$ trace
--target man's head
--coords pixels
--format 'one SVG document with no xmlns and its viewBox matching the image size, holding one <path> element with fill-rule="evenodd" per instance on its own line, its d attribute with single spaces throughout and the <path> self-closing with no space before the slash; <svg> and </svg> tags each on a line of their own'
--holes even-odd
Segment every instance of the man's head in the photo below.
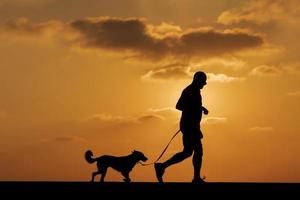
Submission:
<svg viewBox="0 0 300 200">
<path fill-rule="evenodd" d="M 207 77 L 205 73 L 201 71 L 199 71 L 195 73 L 194 76 L 192 84 L 194 85 L 200 89 L 202 89 L 205 84 L 206 86 L 206 83 Z"/>
</svg>

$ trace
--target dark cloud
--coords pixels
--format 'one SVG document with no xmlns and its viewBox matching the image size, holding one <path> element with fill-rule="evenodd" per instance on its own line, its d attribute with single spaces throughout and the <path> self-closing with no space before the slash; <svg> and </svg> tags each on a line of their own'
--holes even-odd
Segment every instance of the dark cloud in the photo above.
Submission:
<svg viewBox="0 0 300 200">
<path fill-rule="evenodd" d="M 211 56 L 218 55 L 226 53 L 232 53 L 232 52 L 244 49 L 257 47 L 263 44 L 263 40 L 258 36 L 251 35 L 247 33 L 237 32 L 227 33 L 219 32 L 212 30 L 203 32 L 199 31 L 190 32 L 181 36 L 180 40 L 180 44 L 178 48 L 180 54 L 192 55 L 196 55 Z"/>
<path fill-rule="evenodd" d="M 71 26 L 82 35 L 76 40 L 84 47 L 118 50 L 127 50 L 139 53 L 143 56 L 150 57 L 179 56 L 189 57 L 194 56 L 214 56 L 222 54 L 230 53 L 241 50 L 258 47 L 263 44 L 263 39 L 259 36 L 248 33 L 235 31 L 229 32 L 230 31 L 222 32 L 211 29 L 195 30 L 184 32 L 184 31 L 180 34 L 177 32 L 168 33 L 167 31 L 162 31 L 163 27 L 160 27 L 160 34 L 155 33 L 155 28 L 151 25 L 147 25 L 144 20 L 136 19 L 98 18 L 100 19 L 87 19 L 75 21 L 71 23 Z M 152 29 L 148 28 L 152 26 Z"/>
<path fill-rule="evenodd" d="M 6 23 L 5 30 L 19 34 L 40 35 L 47 35 L 51 37 L 57 37 L 72 44 L 79 45 L 84 48 L 89 48 L 109 50 L 121 53 L 128 52 L 140 58 L 158 58 L 160 59 L 168 57 L 174 58 L 207 57 L 233 53 L 237 51 L 259 47 L 263 45 L 264 41 L 260 36 L 243 31 L 233 30 L 219 31 L 212 28 L 208 29 L 196 29 L 184 31 L 178 26 L 165 23 L 155 26 L 156 25 L 147 24 L 145 20 L 134 18 L 123 19 L 119 18 L 100 17 L 98 18 L 77 20 L 70 23 L 64 23 L 60 21 L 56 21 L 52 20 L 40 23 L 32 23 L 26 18 L 20 18 Z"/>
<path fill-rule="evenodd" d="M 80 43 L 86 47 L 91 47 L 108 49 L 117 50 L 126 50 L 141 51 L 148 55 L 149 54 L 156 54 L 156 52 L 160 52 L 166 55 L 167 49 L 167 43 L 163 40 L 159 40 L 155 38 L 150 36 L 147 32 L 147 28 L 143 21 L 136 19 L 124 19 L 105 18 L 97 20 L 79 20 L 71 23 L 71 25 L 74 29 L 79 31 L 83 35 L 79 40 Z"/>
</svg>

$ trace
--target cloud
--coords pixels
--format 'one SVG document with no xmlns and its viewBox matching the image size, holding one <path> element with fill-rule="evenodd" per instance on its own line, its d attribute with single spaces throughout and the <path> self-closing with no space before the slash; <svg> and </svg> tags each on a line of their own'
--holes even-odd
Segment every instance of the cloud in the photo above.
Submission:
<svg viewBox="0 0 300 200">
<path fill-rule="evenodd" d="M 86 119 L 88 121 L 100 122 L 109 123 L 116 123 L 131 122 L 135 122 L 136 120 L 136 118 L 135 117 L 125 116 L 118 116 L 109 114 L 99 113 L 101 114 L 96 114 L 91 116 Z"/>
<path fill-rule="evenodd" d="M 261 65 L 259 66 L 258 66 L 251 70 L 251 73 L 250 71 L 249 75 L 254 76 L 279 76 L 283 73 L 282 69 L 279 68 L 274 66 L 268 65 Z"/>
<path fill-rule="evenodd" d="M 86 118 L 74 123 L 74 126 L 69 127 L 73 130 L 74 129 L 76 133 L 80 134 L 83 132 L 90 132 L 99 133 L 103 130 L 107 131 L 108 129 L 113 128 L 119 127 L 123 128 L 128 127 L 139 127 L 144 125 L 151 126 L 156 125 L 165 125 L 170 123 L 177 122 L 180 116 L 180 112 L 176 109 L 169 107 L 164 108 L 154 109 L 149 109 L 142 113 L 129 116 L 116 115 L 108 114 L 95 114 L 90 117 Z"/>
<path fill-rule="evenodd" d="M 136 58 L 159 59 L 163 59 L 168 57 L 175 58 L 208 57 L 217 56 L 234 53 L 242 50 L 246 50 L 261 47 L 264 43 L 263 38 L 250 32 L 235 30 L 217 30 L 213 28 L 202 28 L 182 30 L 180 26 L 163 22 L 159 25 L 154 25 L 146 22 L 146 20 L 138 18 L 125 18 L 97 17 L 78 20 L 69 23 L 65 23 L 61 21 L 51 20 L 39 23 L 32 23 L 26 18 L 20 18 L 7 22 L 3 30 L 15 33 L 18 35 L 23 34 L 35 36 L 40 35 L 48 35 L 51 37 L 56 36 L 71 45 L 79 46 L 82 48 L 107 50 L 124 54 L 135 55 Z"/>
<path fill-rule="evenodd" d="M 169 36 L 171 37 L 175 35 L 176 36 L 180 36 L 182 33 L 183 32 L 180 26 L 175 25 L 162 22 L 161 24 L 157 26 L 149 24 L 147 24 L 147 28 L 151 34 L 152 35 L 157 38 L 161 38 L 162 39 Z"/>
<path fill-rule="evenodd" d="M 108 114 L 96 114 L 84 120 L 86 121 L 98 123 L 116 124 L 131 123 L 141 123 L 156 120 L 160 120 L 160 121 L 165 119 L 164 117 L 158 114 L 152 113 L 145 113 L 140 115 L 134 116 L 119 116 Z"/>
<path fill-rule="evenodd" d="M 152 113 L 156 115 L 158 115 L 162 117 L 166 120 L 171 120 L 173 121 L 175 119 L 179 119 L 180 115 L 181 112 L 178 110 L 172 107 L 164 107 L 166 108 L 162 108 L 154 109 L 152 108 L 147 111 L 147 112 Z"/>
<path fill-rule="evenodd" d="M 288 96 L 300 97 L 300 90 L 296 91 L 295 91 L 287 93 Z"/>
<path fill-rule="evenodd" d="M 155 108 L 157 109 L 153 108 L 148 109 L 148 112 L 159 113 L 176 113 L 180 112 L 176 109 L 171 107 L 167 107 L 163 108 Z"/>
<path fill-rule="evenodd" d="M 109 17 L 101 18 L 95 19 L 88 19 L 78 20 L 71 23 L 71 27 L 72 27 L 81 34 L 81 38 L 77 40 L 82 46 L 89 48 L 96 48 L 116 50 L 122 51 L 126 50 L 141 51 L 147 54 L 151 54 L 156 51 L 165 53 L 167 49 L 166 43 L 162 42 L 163 40 L 153 37 L 147 33 L 147 28 L 143 21 L 139 19 L 129 19 L 107 18 Z"/>
<path fill-rule="evenodd" d="M 207 118 L 203 118 L 201 123 L 204 124 L 222 124 L 227 123 L 227 118 L 223 117 L 205 117 Z"/>
<path fill-rule="evenodd" d="M 75 41 L 85 48 L 95 48 L 112 50 L 117 51 L 128 51 L 138 53 L 143 57 L 158 58 L 163 58 L 169 56 L 180 56 L 184 57 L 203 56 L 214 56 L 232 53 L 237 51 L 259 47 L 264 43 L 262 38 L 260 36 L 249 33 L 234 31 L 220 31 L 212 29 L 195 29 L 184 31 L 183 32 L 179 26 L 171 25 L 164 23 L 160 26 L 156 26 L 146 23 L 145 20 L 134 18 L 129 18 L 125 19 L 117 18 L 102 17 L 98 18 L 78 20 L 71 23 L 71 27 L 82 35 Z"/>
<path fill-rule="evenodd" d="M 186 55 L 214 56 L 230 53 L 241 50 L 255 48 L 260 46 L 263 44 L 263 40 L 260 36 L 254 35 L 249 34 L 251 33 L 237 32 L 220 32 L 216 30 L 200 31 L 202 30 L 193 30 L 195 31 L 188 32 L 184 34 L 179 38 L 180 42 L 176 49 L 179 54 Z"/>
<path fill-rule="evenodd" d="M 42 147 L 48 146 L 48 147 L 53 145 L 54 143 L 58 144 L 75 143 L 85 143 L 86 141 L 86 139 L 82 137 L 74 135 L 52 136 L 54 135 L 47 137 L 34 140 L 24 144 L 22 147 L 27 150 L 37 149 L 36 148 L 42 146 L 44 146 Z"/>
<path fill-rule="evenodd" d="M 236 8 L 222 12 L 217 21 L 222 24 L 228 25 L 233 24 L 244 22 L 250 22 L 256 24 L 265 24 L 269 22 L 283 19 L 287 22 L 288 21 L 293 21 L 299 17 L 299 8 L 300 8 L 298 0 L 281 1 L 267 0 L 251 0 L 244 4 L 244 6 L 240 8 Z"/>
<path fill-rule="evenodd" d="M 286 65 L 281 67 L 285 73 L 286 72 L 287 74 L 296 75 L 300 75 L 300 64 L 298 62 L 294 63 L 286 64 Z"/>
<path fill-rule="evenodd" d="M 250 128 L 249 131 L 254 132 L 268 132 L 273 131 L 273 127 L 264 127 L 257 126 Z"/>
<path fill-rule="evenodd" d="M 199 66 L 203 68 L 207 68 L 205 67 L 209 66 L 209 69 L 215 68 L 220 69 L 220 68 L 225 69 L 235 70 L 239 70 L 245 67 L 246 66 L 246 62 L 242 60 L 238 59 L 234 57 L 225 58 L 215 57 L 216 58 L 211 58 L 203 60 L 195 65 Z"/>
<path fill-rule="evenodd" d="M 246 79 L 242 77 L 231 77 L 225 74 L 221 74 L 207 73 L 208 78 L 208 82 L 215 82 L 226 83 L 238 81 L 242 81 Z"/>
<path fill-rule="evenodd" d="M 195 71 L 199 71 L 192 68 L 199 68 L 197 67 L 193 67 L 186 65 L 176 63 L 176 64 L 169 65 L 159 68 L 148 71 L 145 75 L 142 76 L 142 80 L 149 81 L 172 81 L 177 80 L 192 79 L 195 72 Z M 245 79 L 241 77 L 231 77 L 225 74 L 206 73 L 208 78 L 208 82 L 214 82 L 227 83 L 235 81 L 242 81 Z"/>
<path fill-rule="evenodd" d="M 31 23 L 28 18 L 22 17 L 21 17 L 14 20 L 12 20 L 6 23 L 4 29 L 7 31 L 14 32 L 20 34 L 20 33 L 37 36 L 38 35 L 45 35 L 43 34 L 53 35 L 63 31 L 65 29 L 65 25 L 62 21 L 52 20 L 41 23 L 35 23 L 37 24 Z"/>
<path fill-rule="evenodd" d="M 169 65 L 159 68 L 148 71 L 145 75 L 142 76 L 142 80 L 150 81 L 167 80 L 172 80 L 189 79 L 193 77 L 193 72 L 189 71 L 192 70 L 188 66 L 175 63 L 177 64 L 173 64 Z"/>
<path fill-rule="evenodd" d="M 137 117 L 137 121 L 140 122 L 144 122 L 156 120 L 162 121 L 160 120 L 164 120 L 166 119 L 162 116 L 155 114 L 146 114 L 144 115 L 143 115 L 139 117 Z"/>
</svg>

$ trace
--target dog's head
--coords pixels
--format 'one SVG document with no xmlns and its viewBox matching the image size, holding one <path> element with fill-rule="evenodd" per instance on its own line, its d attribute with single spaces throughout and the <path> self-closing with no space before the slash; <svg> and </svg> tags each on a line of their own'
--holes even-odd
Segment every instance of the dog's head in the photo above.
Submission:
<svg viewBox="0 0 300 200">
<path fill-rule="evenodd" d="M 144 162 L 148 160 L 148 159 L 142 152 L 134 150 L 132 153 L 132 156 L 133 154 L 135 158 L 140 161 L 140 160 Z"/>
</svg>

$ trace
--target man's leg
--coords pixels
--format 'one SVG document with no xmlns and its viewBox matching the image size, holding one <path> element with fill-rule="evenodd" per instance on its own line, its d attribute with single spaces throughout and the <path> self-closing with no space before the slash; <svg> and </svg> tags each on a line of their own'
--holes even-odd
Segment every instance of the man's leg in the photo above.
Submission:
<svg viewBox="0 0 300 200">
<path fill-rule="evenodd" d="M 195 141 L 195 145 L 193 159 L 194 175 L 193 182 L 203 182 L 203 181 L 200 176 L 200 172 L 202 164 L 202 160 L 203 150 L 201 140 L 197 140 L 199 141 Z"/>
<path fill-rule="evenodd" d="M 155 167 L 156 175 L 159 182 L 163 182 L 162 177 L 166 168 L 174 164 L 178 163 L 191 156 L 193 152 L 191 137 L 184 135 L 183 136 L 183 142 L 184 148 L 182 152 L 177 153 L 168 160 L 163 163 L 156 163 L 154 167 Z"/>
<path fill-rule="evenodd" d="M 193 151 L 189 149 L 185 149 L 181 152 L 177 153 L 168 160 L 161 164 L 165 167 L 163 168 L 166 168 L 172 165 L 180 162 L 184 160 L 192 155 Z"/>
</svg>

